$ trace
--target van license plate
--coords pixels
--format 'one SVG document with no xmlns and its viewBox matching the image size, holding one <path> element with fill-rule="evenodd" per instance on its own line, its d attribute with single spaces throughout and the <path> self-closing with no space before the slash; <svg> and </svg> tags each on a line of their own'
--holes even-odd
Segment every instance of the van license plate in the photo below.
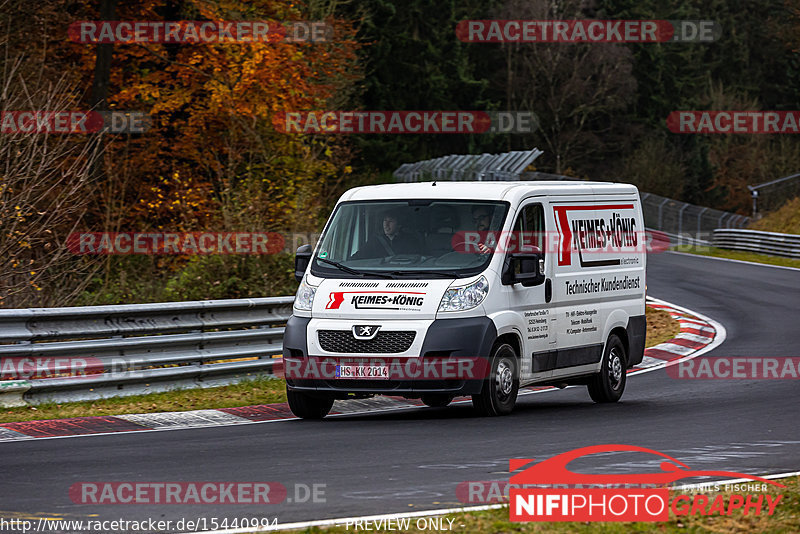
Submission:
<svg viewBox="0 0 800 534">
<path fill-rule="evenodd" d="M 388 379 L 389 377 L 388 366 L 384 365 L 336 365 L 336 378 L 347 379 Z"/>
</svg>

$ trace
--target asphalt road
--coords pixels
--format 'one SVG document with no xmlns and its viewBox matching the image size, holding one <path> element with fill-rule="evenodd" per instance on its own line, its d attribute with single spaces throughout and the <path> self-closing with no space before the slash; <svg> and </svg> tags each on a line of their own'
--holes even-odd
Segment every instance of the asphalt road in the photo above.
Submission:
<svg viewBox="0 0 800 534">
<path fill-rule="evenodd" d="M 611 443 L 645 446 L 669 454 L 696 469 L 729 470 L 762 475 L 800 470 L 800 426 L 796 412 L 800 402 L 800 380 L 675 380 L 661 370 L 632 377 L 620 404 L 594 405 L 583 387 L 525 396 L 509 418 L 474 418 L 469 405 L 333 418 L 322 421 L 291 421 L 201 429 L 0 443 L 0 517 L 56 517 L 92 519 L 269 518 L 284 522 L 444 508 L 462 505 L 455 496 L 456 485 L 467 480 L 507 480 L 509 458 L 543 459 L 582 446 Z M 649 294 L 709 316 L 726 326 L 728 337 L 711 355 L 750 356 L 800 356 L 800 272 L 669 253 L 650 256 L 648 268 Z M 292 501 L 271 505 L 75 505 L 68 496 L 69 486 L 79 481 L 277 481 L 287 486 Z M 583 460 L 574 467 L 591 472 L 653 472 L 659 462 L 643 455 L 608 454 Z M 296 502 L 295 485 L 324 484 L 323 502 Z"/>
</svg>

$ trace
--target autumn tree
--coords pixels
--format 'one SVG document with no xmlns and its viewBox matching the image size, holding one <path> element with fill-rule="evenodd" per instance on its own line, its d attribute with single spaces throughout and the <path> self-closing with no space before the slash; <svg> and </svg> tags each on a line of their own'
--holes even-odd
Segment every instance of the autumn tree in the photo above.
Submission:
<svg viewBox="0 0 800 534">
<path fill-rule="evenodd" d="M 592 162 L 596 165 L 614 151 L 619 151 L 626 135 L 624 113 L 636 95 L 636 82 L 632 75 L 632 55 L 625 45 L 584 43 L 514 43 L 503 45 L 506 99 L 506 108 L 532 110 L 539 116 L 540 130 L 530 137 L 530 143 L 545 150 L 542 162 L 549 162 L 557 174 L 565 169 Z M 558 2 L 509 0 L 494 14 L 497 19 L 565 19 L 586 18 L 583 12 L 584 2 L 572 1 Z"/>
<path fill-rule="evenodd" d="M 89 199 L 94 190 L 90 177 L 90 169 L 99 156 L 97 139 L 84 135 L 73 137 L 64 134 L 25 132 L 9 126 L 0 133 L 0 257 L 0 307 L 16 307 L 58 305 L 71 299 L 86 286 L 89 276 L 101 266 L 97 261 L 84 260 L 71 256 L 63 246 L 69 234 L 77 229 L 89 206 Z M 0 115 L 12 114 L 21 110 L 36 110 L 44 114 L 69 109 L 76 105 L 75 80 L 65 75 L 53 81 L 46 80 L 29 68 L 24 68 L 24 58 L 10 58 L 7 54 L 0 83 Z"/>
<path fill-rule="evenodd" d="M 336 145 L 327 140 L 276 133 L 271 122 L 273 114 L 287 110 L 324 108 L 339 88 L 353 80 L 354 45 L 346 23 L 334 19 L 327 21 L 335 28 L 334 39 L 327 43 L 297 43 L 279 42 L 115 45 L 108 102 L 117 109 L 144 110 L 150 114 L 154 127 L 145 135 L 120 139 L 107 153 L 108 171 L 117 175 L 118 188 L 107 192 L 104 205 L 123 198 L 127 209 L 118 223 L 189 229 L 217 227 L 279 230 L 316 223 L 314 199 L 325 181 L 344 171 L 335 157 Z M 119 19 L 132 20 L 258 20 L 287 21 L 305 18 L 302 6 L 291 2 L 205 2 L 188 0 L 165 5 L 160 2 L 118 4 Z M 85 48 L 86 70 L 92 63 L 91 45 Z"/>
<path fill-rule="evenodd" d="M 351 152 L 346 140 L 277 133 L 272 125 L 272 115 L 286 110 L 325 109 L 359 77 L 351 24 L 332 16 L 325 21 L 334 29 L 328 42 L 302 43 L 278 42 L 165 44 L 153 43 L 117 43 L 110 45 L 71 42 L 67 37 L 69 23 L 109 17 L 108 5 L 114 4 L 113 18 L 124 20 L 292 21 L 309 19 L 309 12 L 303 4 L 287 1 L 118 0 L 88 1 L 55 0 L 41 4 L 11 0 L 3 19 L 10 29 L 7 45 L 24 58 L 20 68 L 35 72 L 31 65 L 40 65 L 39 78 L 47 84 L 65 72 L 75 84 L 69 86 L 66 100 L 52 98 L 52 103 L 72 109 L 90 109 L 102 102 L 111 110 L 144 112 L 152 118 L 152 128 L 144 134 L 106 135 L 101 163 L 93 166 L 84 154 L 80 168 L 101 168 L 102 172 L 90 171 L 85 182 L 93 185 L 78 192 L 67 187 L 60 190 L 75 201 L 60 204 L 76 229 L 100 231 L 203 230 L 309 231 L 319 226 L 330 184 L 339 184 L 349 171 Z M 106 258 L 103 288 L 118 283 L 128 269 L 131 276 L 157 277 L 181 268 L 183 260 L 153 259 L 144 267 L 139 258 Z M 69 259 L 61 241 L 49 244 Z M 66 185 L 57 181 L 37 184 L 44 188 Z M 26 182 L 26 194 L 33 194 L 32 183 Z M 124 298 L 141 298 L 134 293 Z"/>
</svg>

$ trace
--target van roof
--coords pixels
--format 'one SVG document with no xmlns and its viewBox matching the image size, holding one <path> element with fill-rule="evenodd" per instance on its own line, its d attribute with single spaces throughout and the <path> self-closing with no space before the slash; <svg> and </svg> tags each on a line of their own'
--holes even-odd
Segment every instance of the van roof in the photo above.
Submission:
<svg viewBox="0 0 800 534">
<path fill-rule="evenodd" d="M 423 199 L 504 200 L 514 203 L 530 196 L 552 196 L 637 194 L 638 190 L 634 185 L 621 183 L 577 181 L 440 181 L 432 182 L 399 183 L 367 186 L 353 188 L 342 195 L 339 202 L 361 200 L 425 198 Z"/>
</svg>

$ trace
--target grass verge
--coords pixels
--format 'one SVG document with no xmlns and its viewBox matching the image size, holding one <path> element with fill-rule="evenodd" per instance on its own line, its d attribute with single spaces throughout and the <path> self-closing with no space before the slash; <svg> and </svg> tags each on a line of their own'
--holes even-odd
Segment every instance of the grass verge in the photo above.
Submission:
<svg viewBox="0 0 800 534">
<path fill-rule="evenodd" d="M 675 246 L 673 250 L 697 255 L 738 260 L 780 266 L 800 268 L 800 260 L 750 252 L 724 249 L 713 247 L 698 247 L 691 245 Z"/>
<path fill-rule="evenodd" d="M 31 420 L 54 419 L 91 416 L 98 416 L 221 408 L 285 402 L 285 380 L 274 378 L 261 378 L 232 385 L 203 389 L 189 389 L 143 395 L 58 404 L 52 403 L 16 408 L 0 408 L 0 423 Z M 675 337 L 679 331 L 679 323 L 664 311 L 647 308 L 647 345 L 652 346 Z"/>
<path fill-rule="evenodd" d="M 750 229 L 773 232 L 797 234 L 800 234 L 800 196 L 788 201 L 778 210 L 768 214 L 762 219 L 750 225 Z"/>
<path fill-rule="evenodd" d="M 563 534 L 586 533 L 622 534 L 631 532 L 667 534 L 706 533 L 750 533 L 759 534 L 800 532 L 800 477 L 791 477 L 778 481 L 788 487 L 784 489 L 768 486 L 771 494 L 783 494 L 782 500 L 778 503 L 773 516 L 753 515 L 744 516 L 741 509 L 732 511 L 732 515 L 678 516 L 671 512 L 668 522 L 654 523 L 611 522 L 607 523 L 591 522 L 565 522 L 561 523 L 547 522 L 515 523 L 508 521 L 509 511 L 507 507 L 478 512 L 445 515 L 444 526 L 449 527 L 448 519 L 452 520 L 452 529 L 448 531 L 456 534 L 477 532 L 484 533 L 548 533 Z M 355 532 L 352 524 L 348 530 L 345 526 L 307 528 L 303 532 L 308 533 L 342 534 Z M 416 517 L 409 522 L 411 527 L 400 532 L 431 532 L 416 527 Z M 708 494 L 711 500 L 720 493 L 713 492 Z M 399 532 L 376 529 L 369 532 Z M 678 493 L 672 491 L 672 498 Z M 719 492 L 727 495 L 731 493 Z"/>
<path fill-rule="evenodd" d="M 213 408 L 222 408 L 272 403 L 285 402 L 285 383 L 283 379 L 264 377 L 227 386 L 202 389 L 190 389 L 81 402 L 61 403 L 52 403 L 16 408 L 0 408 L 0 423 L 16 421 L 110 415 L 115 415 L 169 411 L 182 411 Z"/>
<path fill-rule="evenodd" d="M 647 307 L 646 311 L 647 333 L 646 346 L 651 347 L 667 341 L 676 337 L 680 331 L 680 324 L 677 320 L 673 319 L 669 313 L 663 310 Z"/>
</svg>

